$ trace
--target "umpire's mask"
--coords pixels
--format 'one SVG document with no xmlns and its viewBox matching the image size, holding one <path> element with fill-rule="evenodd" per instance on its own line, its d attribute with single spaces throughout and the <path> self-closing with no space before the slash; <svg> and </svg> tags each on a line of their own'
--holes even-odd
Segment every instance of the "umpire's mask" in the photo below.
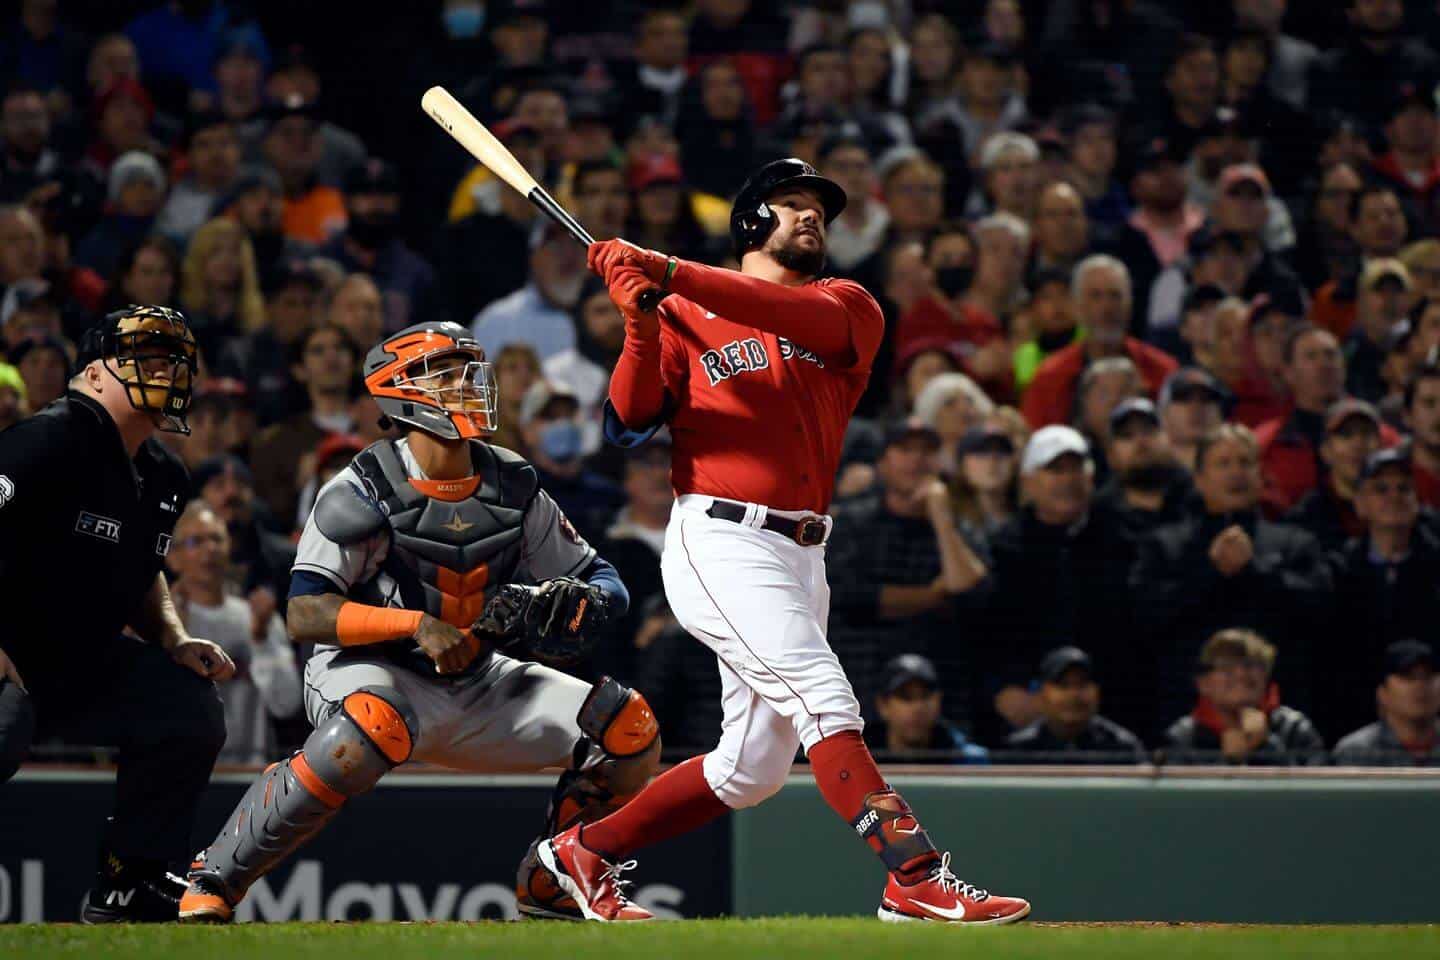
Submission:
<svg viewBox="0 0 1440 960">
<path fill-rule="evenodd" d="M 197 343 L 181 311 L 161 306 L 131 306 L 109 313 L 97 326 L 86 331 L 79 357 L 80 367 L 98 359 L 114 379 L 123 385 L 132 407 L 155 414 L 159 430 L 187 435 L 191 433 L 186 418 L 191 405 L 197 362 Z"/>
</svg>

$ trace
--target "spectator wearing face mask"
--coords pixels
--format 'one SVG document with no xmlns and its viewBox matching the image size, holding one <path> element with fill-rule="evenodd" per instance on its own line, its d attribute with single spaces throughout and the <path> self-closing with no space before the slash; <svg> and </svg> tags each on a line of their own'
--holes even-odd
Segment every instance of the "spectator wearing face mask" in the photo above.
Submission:
<svg viewBox="0 0 1440 960">
<path fill-rule="evenodd" d="M 1011 354 L 1001 326 L 989 311 L 968 298 L 976 276 L 977 250 L 967 225 L 961 221 L 950 221 L 937 228 L 925 240 L 925 260 L 934 278 L 934 285 L 901 317 L 895 336 L 896 355 L 904 355 L 917 341 L 942 342 L 964 358 L 966 372 L 1002 395 L 1010 392 Z"/>
<path fill-rule="evenodd" d="M 624 500 L 622 493 L 608 480 L 587 466 L 584 458 L 585 430 L 580 418 L 580 402 L 573 389 L 567 385 L 540 380 L 530 387 L 521 403 L 519 419 L 525 454 L 535 466 L 541 483 L 585 539 L 599 541 Z"/>
</svg>

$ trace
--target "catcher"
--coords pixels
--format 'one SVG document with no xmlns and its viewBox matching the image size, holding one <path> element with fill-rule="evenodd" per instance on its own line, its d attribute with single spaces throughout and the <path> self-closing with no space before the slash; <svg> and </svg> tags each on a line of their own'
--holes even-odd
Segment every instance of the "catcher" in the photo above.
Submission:
<svg viewBox="0 0 1440 960">
<path fill-rule="evenodd" d="M 194 861 L 180 909 L 181 921 L 227 922 L 251 885 L 322 828 L 347 800 L 372 788 L 387 771 L 411 758 L 465 771 L 508 772 L 564 767 L 547 810 L 544 831 L 522 860 L 517 879 L 517 905 L 525 916 L 579 919 L 580 913 L 535 858 L 535 844 L 577 822 L 589 822 L 620 806 L 650 779 L 661 746 L 654 716 L 640 694 L 606 677 L 592 686 L 549 667 L 579 661 L 599 627 L 626 610 L 628 595 L 615 570 L 585 542 L 538 483 L 534 468 L 519 455 L 481 439 L 496 428 L 497 394 L 491 367 L 465 329 L 453 323 L 421 323 L 395 334 L 372 349 L 364 361 L 365 384 L 384 414 L 407 430 L 404 439 L 376 441 L 321 489 L 298 546 L 287 610 L 292 639 L 317 646 L 305 672 L 305 709 L 315 729 L 298 753 L 269 767 L 248 791 L 213 843 Z"/>
</svg>

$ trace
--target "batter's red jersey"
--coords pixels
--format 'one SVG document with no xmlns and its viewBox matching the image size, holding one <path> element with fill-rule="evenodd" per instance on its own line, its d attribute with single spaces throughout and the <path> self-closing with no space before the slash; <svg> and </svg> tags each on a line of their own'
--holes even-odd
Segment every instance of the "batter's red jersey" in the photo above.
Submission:
<svg viewBox="0 0 1440 960">
<path fill-rule="evenodd" d="M 674 293 L 662 303 L 658 366 L 651 345 L 628 342 L 611 382 L 611 400 L 628 427 L 639 428 L 649 425 L 625 420 L 637 396 L 646 393 L 657 367 L 668 402 L 668 421 L 673 438 L 672 481 L 677 494 L 694 493 L 763 504 L 777 509 L 825 512 L 830 502 L 846 426 L 865 387 L 883 331 L 883 316 L 874 298 L 860 285 L 845 279 L 825 279 L 790 288 L 719 269 L 684 262 L 672 280 L 671 290 L 688 292 L 702 303 Z M 826 355 L 784 335 L 807 334 L 827 348 Z M 719 317 L 709 306 L 750 314 Z"/>
</svg>

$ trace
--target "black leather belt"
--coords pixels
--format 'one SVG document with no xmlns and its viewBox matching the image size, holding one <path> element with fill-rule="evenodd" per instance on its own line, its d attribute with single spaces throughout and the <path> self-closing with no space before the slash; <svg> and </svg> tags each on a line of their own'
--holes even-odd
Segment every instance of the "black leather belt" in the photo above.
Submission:
<svg viewBox="0 0 1440 960">
<path fill-rule="evenodd" d="M 762 527 L 785 536 L 803 546 L 820 546 L 826 541 L 827 525 L 823 517 L 812 515 L 797 519 L 793 519 L 767 514 Z M 748 509 L 744 504 L 714 500 L 705 513 L 710 517 L 743 524 Z"/>
</svg>

